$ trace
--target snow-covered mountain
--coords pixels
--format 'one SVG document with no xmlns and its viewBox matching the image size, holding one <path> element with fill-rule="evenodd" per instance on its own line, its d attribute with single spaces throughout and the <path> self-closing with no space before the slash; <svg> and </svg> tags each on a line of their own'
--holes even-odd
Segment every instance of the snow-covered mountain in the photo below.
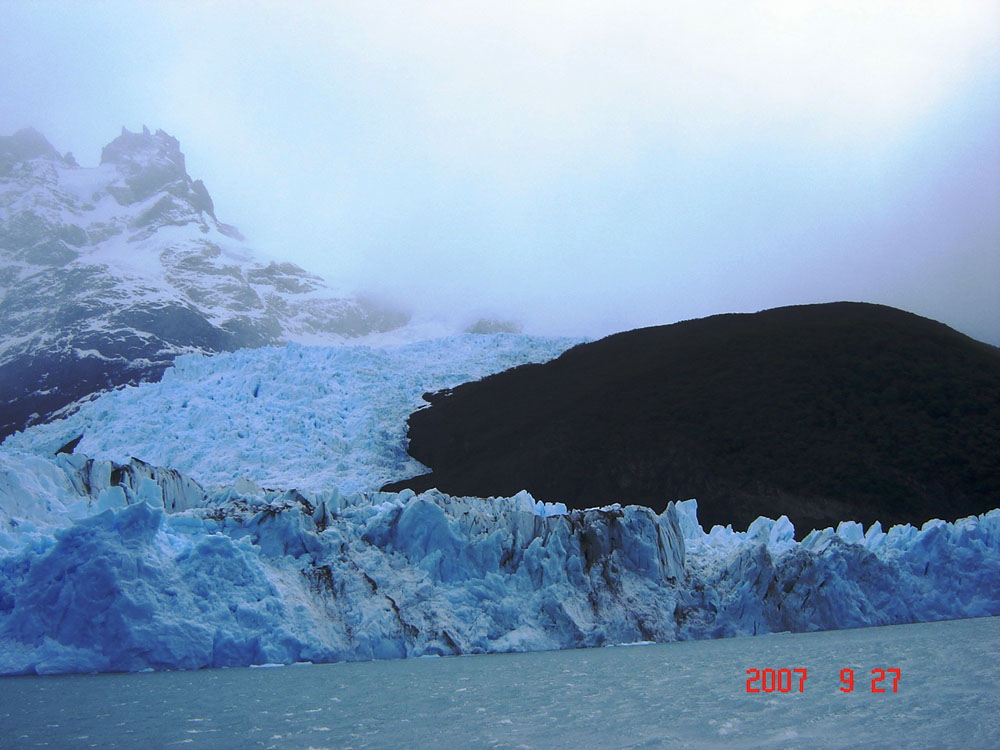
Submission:
<svg viewBox="0 0 1000 750">
<path fill-rule="evenodd" d="M 638 505 L 575 510 L 538 502 L 524 491 L 510 498 L 457 498 L 434 491 L 383 493 L 376 488 L 419 469 L 405 453 L 405 416 L 420 405 L 423 390 L 444 388 L 522 363 L 550 359 L 574 342 L 509 334 L 467 335 L 391 348 L 289 346 L 180 358 L 163 380 L 102 395 L 69 418 L 13 435 L 0 446 L 0 674 L 183 668 L 597 646 L 646 640 L 666 641 L 1000 615 L 1000 510 L 962 520 L 888 529 L 847 522 L 796 541 L 788 518 L 756 520 L 746 532 L 698 526 L 696 502 L 670 503 L 660 515 Z M 75 453 L 52 454 L 64 443 L 79 437 Z"/>
<path fill-rule="evenodd" d="M 126 130 L 103 149 L 99 167 L 79 167 L 71 155 L 61 156 L 43 136 L 30 128 L 0 139 L 0 374 L 0 437 L 49 415 L 83 396 L 112 387 L 157 378 L 179 353 L 226 351 L 296 341 L 304 343 L 335 343 L 404 325 L 407 315 L 339 293 L 320 278 L 290 263 L 260 262 L 236 229 L 219 221 L 205 184 L 188 176 L 178 141 L 162 131 L 145 130 L 135 133 Z"/>
</svg>

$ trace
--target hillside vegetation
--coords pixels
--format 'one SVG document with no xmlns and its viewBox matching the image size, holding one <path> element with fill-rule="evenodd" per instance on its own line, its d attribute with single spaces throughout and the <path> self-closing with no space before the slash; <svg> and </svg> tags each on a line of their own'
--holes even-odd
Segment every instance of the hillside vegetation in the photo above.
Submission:
<svg viewBox="0 0 1000 750">
<path fill-rule="evenodd" d="M 702 523 L 745 527 L 759 515 L 788 515 L 800 535 L 845 519 L 886 524 L 956 518 L 1000 506 L 1000 351 L 936 322 L 889 307 L 857 302 L 779 308 L 754 314 L 729 314 L 618 334 L 571 349 L 553 362 L 525 366 L 425 397 L 432 405 L 409 416 L 409 453 L 434 471 L 388 487 L 429 488 L 460 495 L 509 495 L 526 488 L 538 499 L 583 508 L 615 502 L 643 504 L 660 511 L 668 501 L 697 497 Z"/>
</svg>

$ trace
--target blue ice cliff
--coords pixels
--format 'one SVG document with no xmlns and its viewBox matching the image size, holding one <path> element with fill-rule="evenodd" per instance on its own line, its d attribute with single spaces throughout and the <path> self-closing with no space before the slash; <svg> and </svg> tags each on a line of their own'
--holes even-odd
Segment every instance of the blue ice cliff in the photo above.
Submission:
<svg viewBox="0 0 1000 750">
<path fill-rule="evenodd" d="M 852 523 L 810 534 L 798 544 L 787 520 L 759 519 L 745 534 L 715 527 L 709 535 L 700 530 L 694 501 L 672 504 L 659 516 L 639 506 L 570 511 L 536 502 L 525 492 L 511 498 L 457 498 L 439 494 L 266 491 L 247 482 L 209 493 L 181 474 L 136 462 L 122 466 L 77 455 L 48 459 L 7 453 L 0 464 L 0 496 L 6 509 L 0 546 L 0 674 L 123 671 L 532 650 L 838 628 L 1000 614 L 1000 510 L 956 522 L 864 530 Z"/>
</svg>

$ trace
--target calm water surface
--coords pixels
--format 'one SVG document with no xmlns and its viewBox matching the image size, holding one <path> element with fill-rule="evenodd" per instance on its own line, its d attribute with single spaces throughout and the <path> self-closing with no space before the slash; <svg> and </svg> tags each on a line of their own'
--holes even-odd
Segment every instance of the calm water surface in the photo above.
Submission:
<svg viewBox="0 0 1000 750">
<path fill-rule="evenodd" d="M 267 668 L 114 675 L 0 678 L 0 747 L 7 748 L 442 748 L 853 748 L 861 745 L 924 748 L 1000 748 L 1000 618 L 979 619 L 833 632 L 587 650 Z M 801 694 L 796 675 L 790 692 L 746 693 L 746 669 L 805 668 L 808 676 Z M 897 692 L 892 693 L 892 675 L 883 682 L 887 693 L 871 693 L 872 669 L 901 669 Z M 842 693 L 841 670 L 850 668 L 855 674 L 854 692 Z"/>
</svg>

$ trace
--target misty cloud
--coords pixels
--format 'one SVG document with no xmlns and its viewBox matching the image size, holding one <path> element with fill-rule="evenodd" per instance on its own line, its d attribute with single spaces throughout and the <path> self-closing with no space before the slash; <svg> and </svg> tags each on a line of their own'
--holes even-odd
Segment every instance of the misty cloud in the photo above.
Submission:
<svg viewBox="0 0 1000 750">
<path fill-rule="evenodd" d="M 484 314 L 523 320 L 528 331 L 596 333 L 717 313 L 841 298 L 883 302 L 939 319 L 967 333 L 1000 344 L 1000 72 L 1000 9 L 990 1 L 918 4 L 893 0 L 837 8 L 829 4 L 772 0 L 753 3 L 533 3 L 199 4 L 189 3 L 15 4 L 6 8 L 0 133 L 34 124 L 60 150 L 89 165 L 122 125 L 160 127 L 180 139 L 192 176 L 205 180 L 221 219 L 237 224 L 261 252 L 300 263 L 351 287 L 465 321 Z"/>
</svg>

